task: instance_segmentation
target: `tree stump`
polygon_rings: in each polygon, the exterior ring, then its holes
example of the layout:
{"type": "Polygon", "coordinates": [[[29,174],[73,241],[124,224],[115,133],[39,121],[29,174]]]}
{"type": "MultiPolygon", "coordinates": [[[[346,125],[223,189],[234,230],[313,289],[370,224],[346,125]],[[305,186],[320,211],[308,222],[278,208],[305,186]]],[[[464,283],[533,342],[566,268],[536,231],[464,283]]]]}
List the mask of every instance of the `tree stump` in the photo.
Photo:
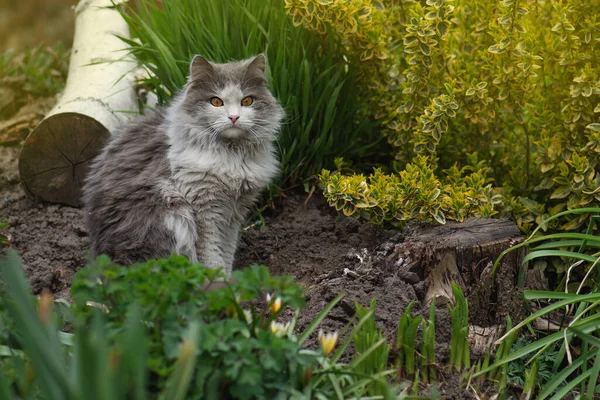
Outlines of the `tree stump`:
{"type": "Polygon", "coordinates": [[[435,298],[437,303],[454,302],[451,283],[455,283],[462,288],[469,303],[469,319],[471,324],[486,327],[504,323],[508,314],[515,320],[521,319],[522,298],[516,283],[517,275],[526,249],[520,249],[509,254],[503,258],[492,282],[491,275],[492,264],[503,251],[524,239],[515,224],[508,220],[484,218],[471,218],[462,223],[454,222],[419,230],[405,238],[404,242],[397,245],[388,259],[388,268],[397,270],[398,274],[415,273],[425,282],[425,302],[427,306],[435,298]]]}
{"type": "Polygon", "coordinates": [[[75,9],[76,19],[74,40],[66,86],[62,95],[55,106],[27,138],[19,156],[19,171],[21,182],[26,192],[45,201],[61,203],[79,207],[81,190],[90,163],[99,152],[111,133],[139,110],[134,84],[133,71],[137,65],[128,55],[124,43],[116,35],[129,39],[129,27],[110,0],[81,0],[75,9]]]}

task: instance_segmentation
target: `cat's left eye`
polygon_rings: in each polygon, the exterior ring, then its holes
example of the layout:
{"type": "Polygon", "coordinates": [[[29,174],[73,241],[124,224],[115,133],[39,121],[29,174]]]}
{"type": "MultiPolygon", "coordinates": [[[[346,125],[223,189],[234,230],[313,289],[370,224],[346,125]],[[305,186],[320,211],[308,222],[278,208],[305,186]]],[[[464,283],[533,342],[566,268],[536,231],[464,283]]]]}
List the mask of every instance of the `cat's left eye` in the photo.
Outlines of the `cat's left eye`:
{"type": "Polygon", "coordinates": [[[253,102],[253,98],[250,96],[246,96],[248,97],[243,98],[241,102],[241,105],[244,106],[250,106],[253,102]]]}

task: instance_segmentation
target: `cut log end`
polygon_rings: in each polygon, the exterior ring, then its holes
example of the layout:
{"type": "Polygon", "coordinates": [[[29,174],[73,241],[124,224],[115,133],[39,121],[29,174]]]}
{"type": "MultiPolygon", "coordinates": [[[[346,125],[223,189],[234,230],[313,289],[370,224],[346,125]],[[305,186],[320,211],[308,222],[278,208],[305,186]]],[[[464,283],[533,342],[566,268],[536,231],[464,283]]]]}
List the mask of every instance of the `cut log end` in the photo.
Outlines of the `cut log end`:
{"type": "Polygon", "coordinates": [[[63,113],[54,115],[44,120],[28,137],[19,156],[19,171],[22,185],[27,193],[44,201],[60,203],[76,207],[81,206],[81,190],[91,162],[99,153],[110,135],[109,130],[96,120],[85,115],[74,113],[63,113]]]}

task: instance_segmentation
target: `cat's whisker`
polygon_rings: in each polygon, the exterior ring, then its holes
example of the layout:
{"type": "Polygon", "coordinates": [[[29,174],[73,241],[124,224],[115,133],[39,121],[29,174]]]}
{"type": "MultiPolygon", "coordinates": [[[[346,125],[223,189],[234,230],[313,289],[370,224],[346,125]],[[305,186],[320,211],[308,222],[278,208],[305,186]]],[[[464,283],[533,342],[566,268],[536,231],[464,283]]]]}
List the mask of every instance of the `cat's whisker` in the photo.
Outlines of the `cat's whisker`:
{"type": "Polygon", "coordinates": [[[220,130],[218,129],[213,129],[213,133],[211,135],[209,139],[209,143],[216,143],[219,135],[220,134],[220,130]]]}
{"type": "Polygon", "coordinates": [[[211,137],[214,133],[214,129],[215,128],[210,125],[207,127],[199,132],[194,132],[192,140],[193,140],[200,143],[204,142],[203,138],[205,137],[205,134],[209,134],[209,138],[208,142],[210,143],[211,141],[211,137]]]}
{"type": "Polygon", "coordinates": [[[281,123],[286,124],[294,122],[300,119],[300,113],[294,112],[294,110],[289,109],[285,109],[285,113],[281,123]]]}
{"type": "Polygon", "coordinates": [[[208,125],[206,130],[204,131],[209,131],[210,133],[208,136],[208,141],[207,139],[208,144],[212,144],[216,143],[219,135],[223,129],[224,128],[225,128],[227,124],[220,121],[214,121],[208,125]]]}
{"type": "MultiPolygon", "coordinates": [[[[273,121],[272,120],[268,120],[253,118],[253,122],[258,125],[260,125],[260,123],[267,123],[268,125],[272,125],[273,123],[273,121]]],[[[281,124],[290,124],[293,122],[294,122],[300,118],[298,117],[295,118],[288,121],[286,121],[287,118],[281,121],[281,124]]],[[[267,126],[262,126],[261,124],[261,127],[265,127],[267,126]]]]}
{"type": "Polygon", "coordinates": [[[258,133],[254,128],[250,127],[248,127],[248,130],[253,136],[256,140],[257,143],[260,143],[261,141],[261,140],[258,133]]]}

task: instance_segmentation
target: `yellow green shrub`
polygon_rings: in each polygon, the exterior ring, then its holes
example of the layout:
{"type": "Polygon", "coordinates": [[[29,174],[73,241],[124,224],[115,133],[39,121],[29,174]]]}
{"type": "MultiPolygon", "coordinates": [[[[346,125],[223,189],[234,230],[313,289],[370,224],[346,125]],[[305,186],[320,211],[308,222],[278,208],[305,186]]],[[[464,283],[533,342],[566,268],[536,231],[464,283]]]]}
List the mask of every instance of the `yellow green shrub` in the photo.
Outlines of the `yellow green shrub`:
{"type": "MultiPolygon", "coordinates": [[[[361,176],[347,177],[325,171],[320,178],[329,202],[350,214],[361,208],[376,222],[419,217],[444,221],[439,215],[459,220],[469,215],[488,215],[496,211],[514,218],[525,231],[557,212],[578,207],[600,205],[600,167],[597,161],[600,149],[600,0],[460,0],[355,0],[286,0],[286,8],[295,23],[325,35],[336,37],[347,53],[348,67],[359,69],[361,95],[372,99],[358,117],[377,121],[394,159],[389,176],[377,170],[367,179],[361,176]],[[477,171],[467,174],[462,168],[469,165],[470,153],[488,164],[483,186],[476,182],[477,171]],[[414,177],[415,168],[419,169],[420,197],[411,196],[403,184],[405,178],[414,177]],[[472,191],[482,190],[492,183],[499,198],[483,190],[487,202],[473,205],[472,191]],[[435,198],[429,198],[434,187],[441,191],[435,198]],[[449,173],[453,167],[462,173],[449,173]]],[[[579,229],[588,216],[576,215],[551,221],[549,228],[567,230],[579,229]]]]}
{"type": "Polygon", "coordinates": [[[445,171],[443,181],[435,176],[426,156],[417,156],[413,163],[407,164],[404,170],[397,174],[385,174],[379,167],[367,178],[363,175],[357,174],[347,177],[338,172],[332,173],[324,169],[319,179],[324,187],[324,193],[330,205],[348,216],[358,214],[376,223],[390,222],[396,225],[401,224],[410,219],[414,219],[444,223],[449,219],[461,221],[470,216],[491,216],[497,213],[496,209],[500,201],[500,196],[493,193],[492,185],[487,181],[483,163],[476,171],[471,165],[460,169],[455,166],[445,171]]]}

